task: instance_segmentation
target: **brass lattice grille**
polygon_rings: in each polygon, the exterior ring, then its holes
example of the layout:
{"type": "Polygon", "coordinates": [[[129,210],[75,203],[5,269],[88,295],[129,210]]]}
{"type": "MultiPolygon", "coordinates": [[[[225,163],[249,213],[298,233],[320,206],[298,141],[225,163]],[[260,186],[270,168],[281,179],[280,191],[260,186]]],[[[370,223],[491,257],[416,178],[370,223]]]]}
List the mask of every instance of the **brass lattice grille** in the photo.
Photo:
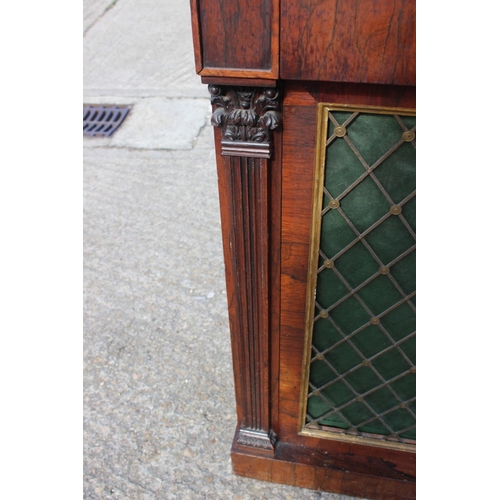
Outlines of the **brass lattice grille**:
{"type": "Polygon", "coordinates": [[[312,261],[315,269],[310,271],[309,334],[306,369],[308,382],[305,410],[305,429],[331,430],[345,434],[398,443],[414,443],[416,426],[415,367],[415,322],[416,302],[415,279],[415,114],[404,110],[359,109],[321,105],[323,129],[320,135],[320,158],[317,183],[318,202],[322,196],[322,205],[317,206],[318,218],[312,244],[312,261]]]}

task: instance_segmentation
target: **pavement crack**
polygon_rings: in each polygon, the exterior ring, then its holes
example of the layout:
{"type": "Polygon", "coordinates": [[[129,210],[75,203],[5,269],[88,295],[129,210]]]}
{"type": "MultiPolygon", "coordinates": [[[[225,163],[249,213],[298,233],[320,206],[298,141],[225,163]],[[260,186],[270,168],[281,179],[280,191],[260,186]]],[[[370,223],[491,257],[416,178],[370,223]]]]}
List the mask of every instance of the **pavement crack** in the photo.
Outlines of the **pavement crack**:
{"type": "Polygon", "coordinates": [[[99,20],[103,18],[105,14],[115,6],[118,1],[119,0],[113,0],[96,19],[86,28],[83,34],[84,38],[89,31],[99,20]]]}
{"type": "Polygon", "coordinates": [[[196,146],[200,136],[205,130],[208,126],[212,126],[208,123],[208,118],[204,125],[200,127],[197,134],[193,137],[192,143],[192,147],[189,149],[191,150],[195,149],[196,146]]]}

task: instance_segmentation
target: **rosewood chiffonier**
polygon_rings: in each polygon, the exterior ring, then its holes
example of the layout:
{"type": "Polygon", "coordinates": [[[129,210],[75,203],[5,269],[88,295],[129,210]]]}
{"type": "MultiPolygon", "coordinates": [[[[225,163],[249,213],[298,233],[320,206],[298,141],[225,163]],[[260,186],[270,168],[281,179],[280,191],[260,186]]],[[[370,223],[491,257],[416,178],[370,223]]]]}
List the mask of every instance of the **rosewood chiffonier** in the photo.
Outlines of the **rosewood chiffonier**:
{"type": "Polygon", "coordinates": [[[238,420],[231,452],[234,473],[248,477],[361,497],[387,500],[415,498],[416,391],[415,328],[415,174],[416,127],[415,106],[415,0],[191,0],[196,70],[207,87],[212,101],[224,253],[238,420]]]}

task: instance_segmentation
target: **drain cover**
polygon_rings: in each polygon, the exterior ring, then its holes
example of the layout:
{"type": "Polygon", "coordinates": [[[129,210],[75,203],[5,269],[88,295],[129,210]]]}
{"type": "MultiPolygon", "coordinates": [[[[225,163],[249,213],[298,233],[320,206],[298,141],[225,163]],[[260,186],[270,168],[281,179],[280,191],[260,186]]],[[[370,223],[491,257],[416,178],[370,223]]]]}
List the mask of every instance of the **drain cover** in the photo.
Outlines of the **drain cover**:
{"type": "Polygon", "coordinates": [[[122,123],[130,110],[130,106],[91,105],[83,105],[83,134],[93,136],[110,136],[122,123]]]}

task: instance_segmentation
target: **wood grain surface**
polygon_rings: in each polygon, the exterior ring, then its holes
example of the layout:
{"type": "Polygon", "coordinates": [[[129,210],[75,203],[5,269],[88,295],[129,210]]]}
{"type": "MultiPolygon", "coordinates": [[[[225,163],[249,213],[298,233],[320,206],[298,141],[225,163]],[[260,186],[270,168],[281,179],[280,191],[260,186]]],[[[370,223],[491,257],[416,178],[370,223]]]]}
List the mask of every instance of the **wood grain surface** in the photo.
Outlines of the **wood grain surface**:
{"type": "Polygon", "coordinates": [[[272,429],[271,414],[274,402],[278,402],[278,359],[275,353],[279,353],[280,235],[280,198],[281,134],[276,132],[277,144],[273,149],[273,138],[270,131],[278,128],[281,121],[281,101],[279,89],[265,89],[250,87],[222,87],[214,85],[209,87],[214,113],[211,121],[216,127],[216,147],[228,302],[238,419],[236,448],[251,449],[257,454],[274,454],[275,436],[272,429]]]}
{"type": "MultiPolygon", "coordinates": [[[[350,485],[349,480],[354,475],[338,476],[342,487],[330,491],[370,498],[413,498],[415,485],[415,454],[401,451],[299,435],[300,390],[302,379],[302,366],[305,335],[305,309],[307,286],[307,273],[312,215],[312,201],[315,161],[317,106],[318,102],[413,108],[415,104],[415,89],[411,87],[372,86],[298,82],[292,82],[286,86],[283,111],[282,208],[280,342],[279,413],[279,425],[277,429],[280,446],[286,446],[286,460],[320,468],[327,467],[337,471],[333,476],[343,470],[362,475],[364,479],[350,485]]],[[[323,477],[314,472],[314,488],[327,489],[323,477]]]]}
{"type": "Polygon", "coordinates": [[[415,498],[415,453],[300,434],[300,394],[305,334],[305,312],[315,159],[318,103],[415,108],[415,0],[233,0],[192,0],[194,44],[197,70],[207,83],[253,86],[252,81],[265,86],[281,77],[284,96],[282,130],[275,131],[272,157],[253,158],[247,147],[229,144],[237,158],[221,148],[222,136],[218,128],[215,132],[223,242],[234,369],[238,424],[232,451],[233,470],[239,475],[366,498],[390,500],[415,498]],[[252,445],[252,432],[242,437],[242,430],[256,430],[264,436],[269,435],[271,446],[263,450],[261,437],[252,445]]]}
{"type": "Polygon", "coordinates": [[[201,33],[200,30],[199,13],[198,4],[197,0],[190,0],[191,14],[192,31],[193,41],[193,46],[195,62],[195,67],[197,74],[201,71],[203,66],[202,57],[201,33]]]}
{"type": "Polygon", "coordinates": [[[415,486],[413,482],[347,470],[345,467],[334,467],[324,463],[321,464],[310,460],[310,451],[298,446],[278,443],[274,457],[259,457],[234,449],[232,453],[232,463],[234,472],[239,475],[247,477],[305,488],[334,492],[345,495],[355,496],[361,498],[387,500],[408,500],[415,499],[415,486]]]}
{"type": "Polygon", "coordinates": [[[415,106],[415,89],[411,87],[301,82],[288,82],[283,90],[283,130],[274,134],[274,155],[268,160],[222,156],[220,128],[215,129],[221,215],[234,369],[238,424],[232,451],[233,470],[237,475],[373,499],[390,500],[415,499],[415,453],[307,436],[299,434],[300,393],[305,332],[305,309],[316,142],[317,106],[319,102],[411,108],[415,106]],[[263,437],[272,432],[278,435],[277,445],[271,440],[272,449],[262,447],[262,439],[252,447],[242,441],[242,429],[258,429],[263,437]]]}
{"type": "Polygon", "coordinates": [[[197,72],[204,76],[277,79],[278,75],[279,41],[279,0],[213,0],[191,0],[194,45],[197,64],[197,72]]]}
{"type": "Polygon", "coordinates": [[[281,0],[280,78],[284,79],[405,85],[415,85],[416,60],[415,27],[415,0],[281,0]]]}

